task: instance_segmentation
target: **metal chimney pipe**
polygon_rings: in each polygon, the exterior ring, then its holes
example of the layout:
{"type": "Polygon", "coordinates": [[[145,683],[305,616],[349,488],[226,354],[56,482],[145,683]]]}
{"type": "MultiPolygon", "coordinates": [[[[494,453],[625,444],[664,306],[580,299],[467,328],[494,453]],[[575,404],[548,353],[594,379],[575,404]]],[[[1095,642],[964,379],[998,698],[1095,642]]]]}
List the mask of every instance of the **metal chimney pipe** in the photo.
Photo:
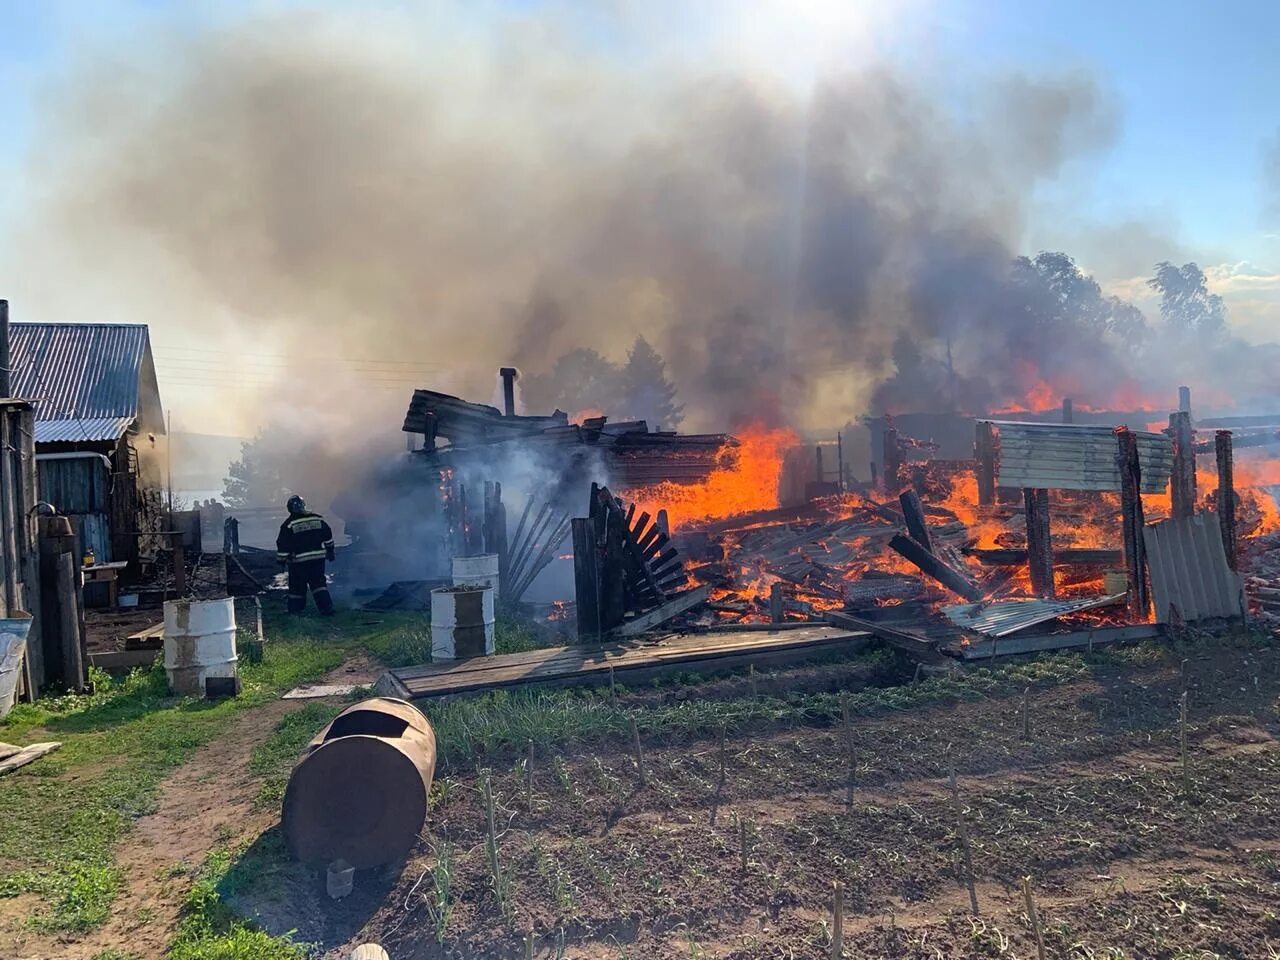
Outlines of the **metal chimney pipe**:
{"type": "Polygon", "coordinates": [[[499,372],[503,382],[504,412],[506,417],[513,417],[515,413],[514,383],[518,376],[517,369],[509,367],[502,367],[499,372]]]}

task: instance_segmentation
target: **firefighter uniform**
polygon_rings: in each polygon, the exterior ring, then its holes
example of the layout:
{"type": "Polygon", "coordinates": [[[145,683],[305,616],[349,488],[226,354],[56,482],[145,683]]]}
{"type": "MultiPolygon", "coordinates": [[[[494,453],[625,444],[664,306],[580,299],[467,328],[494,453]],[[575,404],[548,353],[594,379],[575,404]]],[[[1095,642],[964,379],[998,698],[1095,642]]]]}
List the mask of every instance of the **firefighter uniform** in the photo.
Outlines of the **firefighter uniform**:
{"type": "Polygon", "coordinates": [[[326,584],[325,563],[334,559],[335,551],[332,531],[322,516],[304,509],[291,510],[290,517],[282,524],[277,541],[277,559],[288,567],[288,613],[300,613],[305,611],[308,587],[312,593],[317,607],[321,614],[328,615],[334,613],[333,603],[326,584]]]}

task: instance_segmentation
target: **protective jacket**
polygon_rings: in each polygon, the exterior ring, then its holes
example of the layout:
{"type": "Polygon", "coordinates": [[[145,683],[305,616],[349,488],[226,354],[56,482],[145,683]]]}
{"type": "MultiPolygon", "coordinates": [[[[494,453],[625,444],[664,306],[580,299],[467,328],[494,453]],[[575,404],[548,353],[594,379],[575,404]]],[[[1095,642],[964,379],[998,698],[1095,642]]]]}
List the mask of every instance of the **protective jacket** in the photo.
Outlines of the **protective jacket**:
{"type": "Polygon", "coordinates": [[[333,561],[335,548],[331,529],[322,516],[307,510],[290,516],[281,526],[277,541],[277,558],[282,563],[293,564],[319,560],[333,561]]]}

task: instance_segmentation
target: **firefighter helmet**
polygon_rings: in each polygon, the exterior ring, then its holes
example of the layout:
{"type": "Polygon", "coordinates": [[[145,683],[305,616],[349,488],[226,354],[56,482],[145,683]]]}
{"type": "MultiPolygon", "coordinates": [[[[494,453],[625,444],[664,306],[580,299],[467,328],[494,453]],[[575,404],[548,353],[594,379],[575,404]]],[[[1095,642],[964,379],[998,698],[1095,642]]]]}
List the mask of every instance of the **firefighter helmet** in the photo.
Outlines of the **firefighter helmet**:
{"type": "Polygon", "coordinates": [[[287,502],[287,508],[290,515],[303,513],[306,509],[305,501],[298,495],[292,495],[287,502]]]}

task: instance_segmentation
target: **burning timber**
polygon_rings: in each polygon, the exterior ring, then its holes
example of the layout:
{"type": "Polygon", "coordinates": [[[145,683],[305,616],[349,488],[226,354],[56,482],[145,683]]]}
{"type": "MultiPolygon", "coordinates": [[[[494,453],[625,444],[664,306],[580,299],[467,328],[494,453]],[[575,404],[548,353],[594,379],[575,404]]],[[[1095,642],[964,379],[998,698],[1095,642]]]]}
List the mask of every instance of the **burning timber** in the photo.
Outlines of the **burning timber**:
{"type": "MultiPolygon", "coordinates": [[[[719,638],[691,658],[707,668],[731,665],[734,657],[803,656],[801,637],[825,624],[868,642],[880,641],[925,664],[1137,639],[1247,615],[1280,623],[1280,563],[1270,558],[1280,532],[1280,515],[1256,464],[1267,445],[1246,443],[1247,474],[1233,452],[1231,429],[1217,428],[1211,443],[1185,408],[1169,416],[1169,429],[1158,429],[1149,411],[1134,429],[1101,422],[1068,422],[1080,413],[1064,402],[1062,423],[1015,417],[969,419],[969,457],[959,457],[955,442],[912,436],[887,417],[879,425],[878,469],[868,485],[852,481],[843,466],[844,445],[837,443],[837,481],[830,482],[817,447],[818,481],[806,484],[806,502],[783,501],[780,475],[794,452],[746,433],[742,442],[722,434],[686,438],[600,417],[571,426],[563,413],[526,418],[426,391],[416,392],[405,426],[428,440],[423,453],[447,475],[480,451],[535,447],[571,451],[570,459],[595,446],[622,465],[613,490],[600,482],[551,498],[570,520],[577,636],[581,651],[561,661],[604,664],[622,656],[636,669],[686,662],[687,639],[705,635],[719,638]],[[1221,602],[1205,602],[1206,581],[1177,575],[1196,558],[1214,558],[1213,583],[1224,585],[1221,602]],[[664,471],[639,471],[624,464],[643,447],[664,471]],[[1160,533],[1194,517],[1193,536],[1160,533]],[[1231,582],[1246,586],[1246,603],[1231,602],[1231,582]],[[1216,472],[1197,462],[1212,453],[1216,472]]],[[[506,683],[521,683],[525,669],[514,663],[506,683]]],[[[448,694],[434,678],[429,695],[448,694]]],[[[566,683],[578,671],[553,672],[566,683]]]]}

